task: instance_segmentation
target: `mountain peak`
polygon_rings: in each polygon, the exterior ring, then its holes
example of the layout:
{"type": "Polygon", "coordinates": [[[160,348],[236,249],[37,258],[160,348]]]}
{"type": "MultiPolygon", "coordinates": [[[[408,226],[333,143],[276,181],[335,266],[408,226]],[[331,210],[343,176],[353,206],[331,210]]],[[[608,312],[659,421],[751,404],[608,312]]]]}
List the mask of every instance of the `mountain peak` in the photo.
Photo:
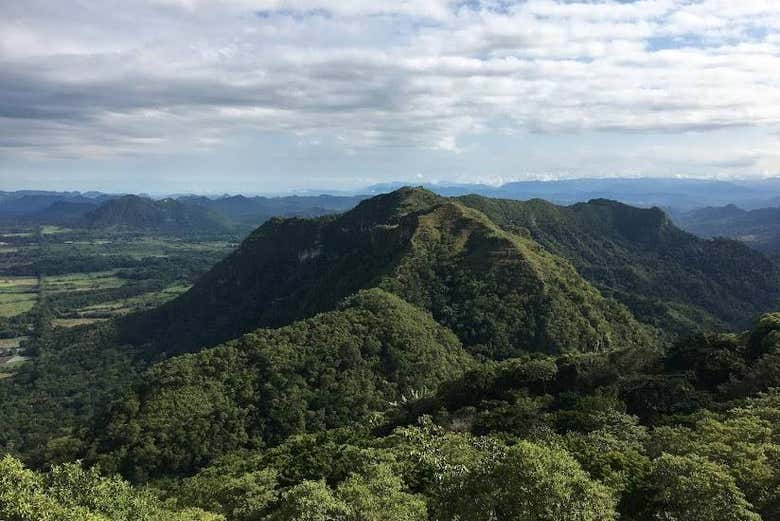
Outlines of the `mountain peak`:
{"type": "Polygon", "coordinates": [[[135,195],[126,195],[119,198],[109,200],[93,210],[85,214],[82,220],[85,226],[93,228],[104,228],[184,233],[224,233],[231,228],[224,218],[212,211],[195,204],[170,198],[157,201],[135,195]]]}
{"type": "Polygon", "coordinates": [[[434,206],[448,200],[422,187],[411,187],[407,186],[388,193],[379,195],[360,202],[355,208],[344,215],[345,220],[350,223],[375,224],[396,224],[402,217],[419,212],[429,210],[434,206]]]}

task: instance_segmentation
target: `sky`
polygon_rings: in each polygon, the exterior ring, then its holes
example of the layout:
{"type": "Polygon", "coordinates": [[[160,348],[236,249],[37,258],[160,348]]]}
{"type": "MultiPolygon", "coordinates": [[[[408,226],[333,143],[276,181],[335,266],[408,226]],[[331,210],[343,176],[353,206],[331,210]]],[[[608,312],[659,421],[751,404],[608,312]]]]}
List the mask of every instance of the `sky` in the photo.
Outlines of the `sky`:
{"type": "Polygon", "coordinates": [[[224,193],[355,188],[388,181],[497,184],[513,180],[627,176],[744,178],[780,176],[780,1],[774,0],[415,0],[0,0],[0,189],[36,189],[224,193]]]}

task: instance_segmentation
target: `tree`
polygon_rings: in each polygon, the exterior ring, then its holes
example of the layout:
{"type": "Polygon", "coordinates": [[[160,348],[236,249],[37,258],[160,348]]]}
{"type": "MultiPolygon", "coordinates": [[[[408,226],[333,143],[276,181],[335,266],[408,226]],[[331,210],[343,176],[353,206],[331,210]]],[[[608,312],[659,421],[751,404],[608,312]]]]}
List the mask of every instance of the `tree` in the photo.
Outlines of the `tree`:
{"type": "Polygon", "coordinates": [[[436,519],[443,521],[450,520],[488,521],[498,519],[506,521],[611,521],[616,519],[615,499],[608,488],[590,479],[587,474],[567,452],[559,448],[544,446],[521,440],[516,446],[509,448],[503,458],[494,464],[490,462],[465,475],[462,480],[454,479],[436,503],[436,519]]]}
{"type": "Polygon", "coordinates": [[[371,467],[365,476],[354,474],[339,485],[336,491],[338,497],[346,507],[346,514],[343,518],[344,521],[423,521],[427,519],[427,511],[425,502],[421,497],[409,494],[402,490],[403,485],[401,480],[388,465],[376,465],[371,467]]]}
{"type": "Polygon", "coordinates": [[[24,468],[21,462],[7,455],[0,462],[0,519],[6,521],[224,521],[224,517],[196,509],[174,511],[167,508],[155,497],[148,492],[135,489],[127,482],[119,478],[101,476],[97,469],[84,469],[78,464],[55,465],[47,476],[24,468]]]}
{"type": "Polygon", "coordinates": [[[305,481],[289,489],[282,497],[280,507],[269,517],[269,521],[338,521],[345,514],[346,510],[343,504],[335,498],[330,488],[322,481],[305,481]]]}
{"type": "Polygon", "coordinates": [[[646,502],[641,519],[672,521],[760,521],[761,517],[753,511],[752,507],[737,486],[733,478],[720,466],[698,455],[680,456],[664,454],[653,462],[653,467],[646,484],[646,489],[641,492],[646,502]]]}

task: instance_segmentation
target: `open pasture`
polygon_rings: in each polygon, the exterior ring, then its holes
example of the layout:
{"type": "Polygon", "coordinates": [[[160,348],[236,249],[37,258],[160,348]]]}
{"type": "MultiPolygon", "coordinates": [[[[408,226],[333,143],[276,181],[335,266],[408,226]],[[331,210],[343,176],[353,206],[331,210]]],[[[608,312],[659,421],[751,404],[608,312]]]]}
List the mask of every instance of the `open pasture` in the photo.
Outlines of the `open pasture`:
{"type": "Polygon", "coordinates": [[[122,286],[126,281],[115,276],[115,270],[110,271],[79,273],[72,273],[63,275],[49,276],[45,277],[44,282],[44,287],[46,291],[52,293],[85,291],[114,288],[122,286]]]}
{"type": "Polygon", "coordinates": [[[37,301],[39,284],[37,277],[0,277],[0,317],[12,317],[26,312],[33,308],[37,301]]]}

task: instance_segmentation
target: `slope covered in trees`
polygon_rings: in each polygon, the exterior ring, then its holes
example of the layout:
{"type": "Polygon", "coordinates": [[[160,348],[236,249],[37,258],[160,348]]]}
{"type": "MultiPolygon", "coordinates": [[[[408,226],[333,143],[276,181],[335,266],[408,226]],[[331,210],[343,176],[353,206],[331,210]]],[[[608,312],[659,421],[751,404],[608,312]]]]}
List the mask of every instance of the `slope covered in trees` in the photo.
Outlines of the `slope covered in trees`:
{"type": "Polygon", "coordinates": [[[172,354],[222,342],[258,327],[278,326],[334,307],[340,300],[363,288],[380,287],[433,314],[434,318],[454,331],[469,350],[491,358],[502,358],[526,351],[595,351],[650,342],[650,334],[620,304],[604,298],[565,261],[550,254],[532,240],[501,229],[478,211],[421,189],[404,189],[362,202],[357,208],[340,216],[306,220],[296,219],[272,220],[257,229],[234,254],[222,261],[185,295],[144,317],[134,317],[122,326],[132,344],[153,340],[151,348],[172,354]]]}
{"type": "Polygon", "coordinates": [[[181,201],[198,205],[216,212],[234,222],[244,224],[256,226],[273,217],[313,217],[346,211],[352,208],[365,198],[361,196],[345,196],[323,195],[315,196],[249,197],[240,195],[211,198],[200,196],[181,197],[181,201]]]}
{"type": "Polygon", "coordinates": [[[612,201],[598,200],[562,207],[541,200],[515,201],[466,196],[459,199],[462,203],[479,210],[505,229],[530,236],[549,251],[570,260],[581,275],[607,295],[612,296],[630,308],[637,318],[671,333],[683,333],[698,329],[745,327],[759,314],[776,308],[780,300],[780,271],[772,260],[735,241],[700,239],[677,228],[661,210],[636,208],[612,201]]]}
{"type": "Polygon", "coordinates": [[[474,364],[455,336],[425,313],[381,290],[366,290],[344,301],[340,309],[274,330],[257,330],[228,343],[193,355],[178,357],[157,365],[143,375],[143,382],[132,396],[115,405],[106,424],[99,424],[97,452],[108,452],[103,464],[139,479],[149,474],[190,472],[226,452],[240,448],[256,448],[283,441],[289,435],[347,425],[388,409],[392,403],[435,390],[441,383],[457,377],[474,364]]]}
{"type": "Polygon", "coordinates": [[[780,314],[765,314],[746,332],[690,334],[674,341],[636,320],[626,307],[603,296],[608,292],[625,301],[646,323],[691,330],[731,321],[720,302],[701,301],[708,292],[751,312],[770,304],[772,273],[760,274],[766,259],[729,241],[703,242],[673,227],[660,211],[634,209],[602,200],[563,209],[546,203],[442,198],[424,190],[406,189],[368,200],[344,215],[313,219],[275,219],[260,228],[182,297],[156,310],[93,326],[64,331],[50,328],[43,304],[30,342],[35,359],[0,383],[0,448],[13,456],[0,460],[0,519],[299,521],[461,521],[465,520],[614,521],[701,520],[780,521],[780,314]]]}
{"type": "Polygon", "coordinates": [[[216,213],[196,205],[183,202],[173,199],[154,200],[133,195],[128,195],[118,198],[109,200],[97,208],[85,214],[82,218],[80,224],[90,228],[128,230],[149,231],[187,235],[198,234],[224,234],[232,229],[228,220],[216,213]]]}

